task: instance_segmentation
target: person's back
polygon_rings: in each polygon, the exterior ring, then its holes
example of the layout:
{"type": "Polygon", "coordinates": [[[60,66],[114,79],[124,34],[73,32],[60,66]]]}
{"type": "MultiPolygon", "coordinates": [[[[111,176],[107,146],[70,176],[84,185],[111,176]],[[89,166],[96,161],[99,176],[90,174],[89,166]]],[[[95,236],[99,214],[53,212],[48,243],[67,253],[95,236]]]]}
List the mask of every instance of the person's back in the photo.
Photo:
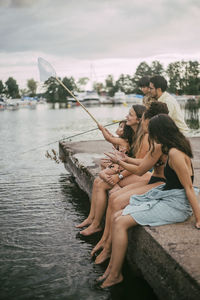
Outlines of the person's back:
{"type": "Polygon", "coordinates": [[[184,120],[184,117],[179,105],[176,99],[167,92],[165,91],[158,99],[158,101],[162,102],[167,104],[169,111],[169,116],[173,119],[177,126],[183,134],[187,134],[189,130],[184,120]]]}
{"type": "Polygon", "coordinates": [[[167,86],[167,82],[164,77],[160,76],[155,76],[150,79],[150,90],[152,97],[154,97],[159,101],[167,104],[167,105],[169,112],[169,116],[173,119],[177,126],[183,134],[187,134],[189,130],[185,122],[184,117],[184,116],[176,99],[167,92],[166,93],[167,86]]]}

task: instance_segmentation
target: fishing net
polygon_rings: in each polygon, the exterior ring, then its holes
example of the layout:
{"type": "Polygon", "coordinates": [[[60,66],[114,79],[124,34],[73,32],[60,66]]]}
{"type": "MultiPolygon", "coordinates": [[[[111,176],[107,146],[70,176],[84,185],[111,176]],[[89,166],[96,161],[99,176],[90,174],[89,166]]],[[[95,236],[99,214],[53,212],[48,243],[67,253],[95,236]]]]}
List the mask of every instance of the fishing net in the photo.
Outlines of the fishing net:
{"type": "Polygon", "coordinates": [[[56,79],[56,73],[54,69],[51,65],[50,63],[43,59],[44,58],[39,57],[38,60],[38,66],[40,77],[40,81],[46,82],[44,81],[48,80],[51,77],[55,77],[56,79]]]}
{"type": "Polygon", "coordinates": [[[58,78],[54,69],[49,62],[40,57],[38,59],[38,67],[40,76],[40,80],[43,82],[47,81],[49,78],[54,77],[56,81],[60,83],[59,84],[63,86],[63,87],[82,107],[90,116],[94,121],[97,125],[98,123],[97,121],[93,116],[85,107],[74,95],[60,79],[58,78]]]}

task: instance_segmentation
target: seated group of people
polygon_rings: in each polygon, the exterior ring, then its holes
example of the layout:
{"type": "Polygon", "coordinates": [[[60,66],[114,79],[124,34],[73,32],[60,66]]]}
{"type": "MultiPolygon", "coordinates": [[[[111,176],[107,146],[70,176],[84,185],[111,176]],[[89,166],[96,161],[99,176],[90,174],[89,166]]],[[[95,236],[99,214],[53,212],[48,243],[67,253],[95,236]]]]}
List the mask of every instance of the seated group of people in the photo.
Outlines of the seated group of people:
{"type": "Polygon", "coordinates": [[[179,106],[175,99],[166,92],[167,82],[162,76],[155,76],[149,80],[145,77],[141,79],[140,86],[144,94],[144,105],[133,105],[130,109],[126,119],[120,122],[116,132],[117,137],[113,136],[110,132],[101,125],[98,126],[106,140],[113,144],[114,148],[113,152],[106,153],[106,158],[101,161],[101,171],[94,181],[89,215],[77,228],[87,227],[79,232],[82,236],[87,236],[102,230],[102,219],[106,211],[104,232],[98,244],[92,249],[91,256],[96,255],[95,263],[99,264],[110,258],[109,264],[103,275],[97,279],[103,289],[123,282],[122,267],[128,244],[128,229],[137,225],[157,226],[185,221],[193,212],[196,220],[195,228],[200,229],[200,209],[196,195],[197,191],[193,186],[194,173],[191,160],[193,156],[191,146],[186,136],[187,128],[179,106]]]}

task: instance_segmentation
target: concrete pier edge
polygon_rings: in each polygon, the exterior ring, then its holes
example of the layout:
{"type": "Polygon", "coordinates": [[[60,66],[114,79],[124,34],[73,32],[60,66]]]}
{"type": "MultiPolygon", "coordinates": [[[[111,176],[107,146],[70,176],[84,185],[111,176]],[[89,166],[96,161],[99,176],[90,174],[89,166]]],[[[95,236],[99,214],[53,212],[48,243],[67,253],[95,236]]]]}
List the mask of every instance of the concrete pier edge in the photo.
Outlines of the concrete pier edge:
{"type": "MultiPolygon", "coordinates": [[[[133,270],[135,270],[135,264],[144,277],[153,288],[159,299],[164,300],[200,300],[200,230],[195,229],[194,225],[195,223],[193,216],[190,219],[183,223],[152,227],[146,226],[139,226],[129,230],[129,242],[127,254],[127,260],[133,270]]],[[[81,189],[91,197],[92,186],[94,179],[99,174],[99,159],[104,156],[103,153],[111,149],[110,144],[101,139],[97,141],[71,142],[60,142],[59,147],[60,157],[63,159],[65,167],[74,177],[81,189]]],[[[194,156],[193,162],[195,174],[195,180],[194,185],[200,188],[200,153],[199,148],[200,142],[200,138],[190,138],[191,143],[193,148],[194,156]]]]}

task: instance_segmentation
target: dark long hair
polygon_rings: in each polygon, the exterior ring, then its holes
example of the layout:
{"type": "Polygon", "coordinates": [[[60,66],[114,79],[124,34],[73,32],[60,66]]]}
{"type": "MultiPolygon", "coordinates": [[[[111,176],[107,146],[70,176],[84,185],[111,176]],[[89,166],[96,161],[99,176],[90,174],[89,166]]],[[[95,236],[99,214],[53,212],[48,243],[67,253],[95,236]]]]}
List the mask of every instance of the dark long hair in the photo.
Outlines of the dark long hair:
{"type": "Polygon", "coordinates": [[[135,131],[133,135],[132,146],[130,150],[129,155],[135,157],[140,148],[142,141],[143,138],[145,134],[142,128],[141,123],[141,119],[144,112],[146,111],[146,107],[143,105],[135,104],[137,105],[132,105],[132,107],[134,110],[139,121],[139,123],[136,132],[135,131]]]}
{"type": "Polygon", "coordinates": [[[130,147],[132,146],[133,138],[133,130],[130,126],[126,124],[127,122],[127,120],[123,120],[119,122],[119,125],[123,123],[125,123],[124,126],[123,133],[121,137],[122,138],[128,140],[129,145],[130,147]]]}
{"type": "Polygon", "coordinates": [[[162,152],[166,154],[168,154],[168,153],[171,148],[175,148],[181,151],[187,155],[191,158],[193,157],[191,146],[189,141],[180,131],[173,120],[167,115],[165,114],[158,114],[150,119],[148,128],[149,130],[149,138],[152,148],[152,152],[154,149],[154,141],[161,144],[162,146],[162,152]]]}

